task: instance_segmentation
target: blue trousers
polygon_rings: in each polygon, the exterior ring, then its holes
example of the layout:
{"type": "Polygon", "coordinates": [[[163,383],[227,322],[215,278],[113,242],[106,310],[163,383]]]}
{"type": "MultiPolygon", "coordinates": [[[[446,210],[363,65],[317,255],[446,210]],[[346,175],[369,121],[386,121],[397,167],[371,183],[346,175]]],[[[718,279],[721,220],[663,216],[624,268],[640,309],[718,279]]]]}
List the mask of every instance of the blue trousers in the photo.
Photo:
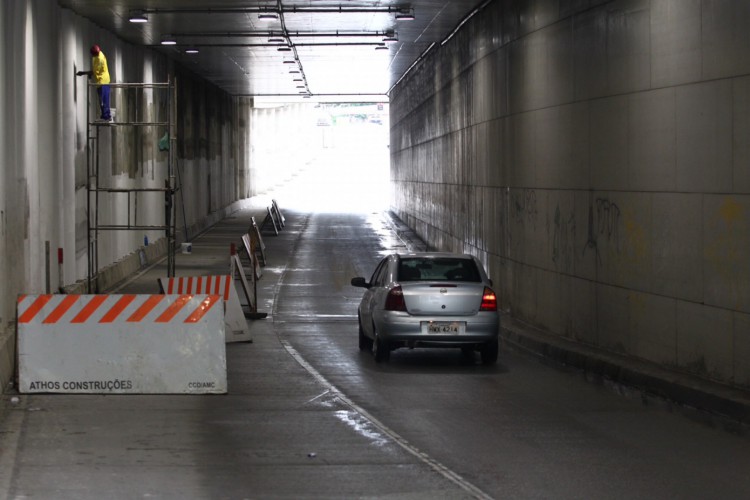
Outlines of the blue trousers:
{"type": "Polygon", "coordinates": [[[101,110],[101,119],[106,120],[111,120],[110,105],[110,85],[102,85],[97,88],[97,92],[99,97],[101,110]]]}

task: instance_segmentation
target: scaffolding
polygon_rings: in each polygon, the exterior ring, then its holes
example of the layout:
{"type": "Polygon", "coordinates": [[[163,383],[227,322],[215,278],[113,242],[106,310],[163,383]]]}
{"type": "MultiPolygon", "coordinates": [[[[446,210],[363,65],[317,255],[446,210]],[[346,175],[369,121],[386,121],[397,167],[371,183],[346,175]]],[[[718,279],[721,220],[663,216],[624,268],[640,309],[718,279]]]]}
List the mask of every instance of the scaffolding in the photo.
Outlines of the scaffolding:
{"type": "MultiPolygon", "coordinates": [[[[175,277],[176,230],[176,211],[175,194],[178,188],[176,184],[174,155],[176,99],[175,84],[172,80],[164,83],[109,83],[111,89],[122,89],[121,93],[132,93],[133,106],[118,111],[125,119],[109,122],[92,119],[92,116],[99,116],[99,104],[96,91],[97,84],[90,82],[87,94],[87,115],[88,119],[87,134],[87,229],[88,275],[87,287],[88,293],[100,293],[99,286],[99,249],[100,233],[106,231],[164,231],[167,243],[167,272],[169,277],[175,277]],[[102,151],[100,140],[105,130],[115,131],[124,127],[164,129],[166,134],[167,164],[163,187],[114,187],[101,180],[100,171],[103,155],[108,153],[113,170],[118,159],[108,150],[114,147],[112,140],[107,151],[102,151]],[[163,196],[164,201],[164,224],[144,224],[138,222],[138,206],[139,196],[163,196]],[[127,196],[127,221],[100,221],[100,205],[106,196],[127,196]],[[166,110],[162,115],[166,120],[156,121],[158,112],[147,113],[143,104],[148,89],[155,101],[157,91],[165,93],[166,110]],[[151,115],[147,120],[143,115],[151,115]]],[[[155,157],[160,148],[153,148],[155,157]]],[[[124,103],[129,101],[123,98],[124,103]]]]}

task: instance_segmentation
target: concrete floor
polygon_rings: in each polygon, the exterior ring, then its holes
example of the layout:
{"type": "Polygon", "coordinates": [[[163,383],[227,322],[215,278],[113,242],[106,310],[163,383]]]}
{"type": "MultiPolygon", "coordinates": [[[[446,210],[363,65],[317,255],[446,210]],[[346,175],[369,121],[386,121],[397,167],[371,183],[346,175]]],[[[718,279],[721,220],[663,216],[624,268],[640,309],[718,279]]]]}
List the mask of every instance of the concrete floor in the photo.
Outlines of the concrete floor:
{"type": "MultiPolygon", "coordinates": [[[[278,236],[265,235],[268,263],[258,284],[259,310],[268,313],[267,319],[249,321],[254,342],[227,344],[228,394],[215,396],[67,395],[21,395],[16,405],[5,395],[0,420],[0,498],[112,499],[147,498],[233,499],[250,498],[362,498],[435,499],[486,498],[747,498],[750,494],[750,443],[746,437],[693,421],[646,400],[619,396],[602,385],[588,383],[579,371],[554,369],[521,352],[503,350],[498,364],[489,368],[461,356],[458,350],[398,350],[387,364],[379,365],[356,347],[356,307],[362,291],[347,284],[354,275],[368,276],[384,251],[406,247],[379,214],[364,215],[287,213],[287,225],[278,236]]],[[[221,274],[228,270],[228,249],[247,229],[252,211],[236,213],[193,241],[193,253],[177,256],[178,275],[221,274]]],[[[144,272],[112,292],[123,293],[158,293],[157,278],[164,276],[164,262],[144,272]]]]}

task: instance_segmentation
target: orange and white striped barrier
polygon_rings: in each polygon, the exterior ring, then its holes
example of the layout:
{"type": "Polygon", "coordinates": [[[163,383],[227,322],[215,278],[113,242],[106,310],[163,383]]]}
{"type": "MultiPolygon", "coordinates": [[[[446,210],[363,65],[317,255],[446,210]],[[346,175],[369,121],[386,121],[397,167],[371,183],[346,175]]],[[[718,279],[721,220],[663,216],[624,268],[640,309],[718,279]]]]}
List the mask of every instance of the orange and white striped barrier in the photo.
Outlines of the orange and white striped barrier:
{"type": "Polygon", "coordinates": [[[216,276],[202,276],[159,278],[159,284],[162,292],[169,295],[176,294],[216,294],[222,296],[225,312],[224,320],[226,325],[225,332],[225,342],[243,342],[252,341],[250,331],[239,301],[233,280],[231,275],[220,275],[216,276]]]}
{"type": "Polygon", "coordinates": [[[69,393],[198,394],[227,393],[226,357],[223,308],[216,305],[222,298],[217,295],[21,295],[17,305],[19,389],[22,393],[48,392],[69,393]]]}
{"type": "Polygon", "coordinates": [[[246,233],[241,237],[246,254],[248,255],[251,266],[254,272],[254,279],[259,280],[262,276],[262,270],[260,265],[260,261],[257,257],[254,244],[249,233],[246,233]]]}

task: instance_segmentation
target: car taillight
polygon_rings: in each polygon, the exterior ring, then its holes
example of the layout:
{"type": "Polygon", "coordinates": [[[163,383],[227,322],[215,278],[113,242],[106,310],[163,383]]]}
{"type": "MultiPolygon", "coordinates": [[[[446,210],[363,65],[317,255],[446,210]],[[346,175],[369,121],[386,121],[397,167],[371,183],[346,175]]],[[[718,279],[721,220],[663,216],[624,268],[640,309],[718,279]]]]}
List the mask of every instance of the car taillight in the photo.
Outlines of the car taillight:
{"type": "Polygon", "coordinates": [[[482,298],[482,302],[480,307],[480,311],[497,311],[497,298],[494,292],[489,288],[485,286],[482,298]]]}
{"type": "Polygon", "coordinates": [[[406,311],[406,306],[404,298],[402,289],[400,286],[396,286],[389,292],[386,298],[385,306],[385,310],[390,311],[406,311]]]}

